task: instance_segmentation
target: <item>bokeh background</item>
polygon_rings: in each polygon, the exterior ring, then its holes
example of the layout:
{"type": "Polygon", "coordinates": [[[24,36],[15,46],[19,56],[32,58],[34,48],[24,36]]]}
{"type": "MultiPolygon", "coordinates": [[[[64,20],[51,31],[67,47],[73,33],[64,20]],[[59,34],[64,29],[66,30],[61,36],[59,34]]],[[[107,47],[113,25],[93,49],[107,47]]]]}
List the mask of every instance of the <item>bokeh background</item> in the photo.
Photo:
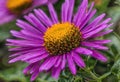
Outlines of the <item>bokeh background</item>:
{"type": "MultiPolygon", "coordinates": [[[[106,17],[110,17],[112,18],[112,22],[115,24],[110,28],[114,30],[112,33],[106,36],[102,37],[103,38],[111,39],[112,41],[111,43],[107,45],[110,49],[108,51],[104,51],[105,54],[108,58],[108,62],[104,63],[96,60],[92,58],[87,58],[85,57],[87,65],[87,66],[91,67],[90,71],[91,70],[96,73],[97,76],[103,76],[101,75],[106,74],[110,72],[112,73],[108,75],[103,79],[103,81],[101,82],[120,82],[120,0],[89,0],[89,4],[90,3],[93,1],[95,1],[95,7],[96,7],[98,11],[96,15],[97,16],[102,13],[104,12],[107,14],[106,17]]],[[[22,70],[28,65],[22,62],[18,62],[13,64],[8,64],[10,52],[8,52],[8,47],[4,44],[6,44],[6,39],[8,38],[12,38],[11,34],[8,32],[12,29],[14,29],[19,30],[19,29],[15,24],[16,21],[15,20],[3,25],[0,25],[0,82],[30,82],[30,75],[25,76],[24,74],[23,76],[22,70]]],[[[51,78],[49,74],[40,74],[40,75],[36,80],[35,82],[97,82],[93,80],[92,79],[89,74],[89,73],[79,70],[77,76],[73,76],[70,74],[68,69],[66,69],[61,75],[59,79],[58,80],[51,78]]],[[[60,0],[54,5],[58,13],[60,12],[60,8],[63,1],[64,3],[64,0],[60,0]]],[[[78,6],[81,1],[82,0],[76,0],[75,11],[76,11],[78,6]]],[[[47,7],[45,6],[39,7],[43,9],[44,9],[45,12],[48,13],[47,7]]],[[[1,10],[0,12],[2,12],[1,10]]]]}

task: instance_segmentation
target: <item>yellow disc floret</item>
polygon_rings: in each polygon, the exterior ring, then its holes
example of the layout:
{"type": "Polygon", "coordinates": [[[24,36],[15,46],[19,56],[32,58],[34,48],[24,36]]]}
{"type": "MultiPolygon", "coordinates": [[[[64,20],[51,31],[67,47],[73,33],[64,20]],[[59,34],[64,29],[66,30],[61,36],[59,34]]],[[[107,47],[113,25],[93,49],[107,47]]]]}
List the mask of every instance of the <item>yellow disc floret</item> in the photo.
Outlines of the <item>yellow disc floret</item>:
{"type": "Polygon", "coordinates": [[[23,11],[28,8],[32,5],[32,0],[7,0],[6,7],[7,5],[7,7],[12,13],[19,14],[23,11]]]}
{"type": "Polygon", "coordinates": [[[69,52],[73,49],[79,46],[81,41],[81,34],[78,28],[74,26],[75,25],[68,22],[65,23],[55,24],[49,28],[47,30],[44,35],[44,45],[48,52],[52,55],[63,54],[69,52]]]}

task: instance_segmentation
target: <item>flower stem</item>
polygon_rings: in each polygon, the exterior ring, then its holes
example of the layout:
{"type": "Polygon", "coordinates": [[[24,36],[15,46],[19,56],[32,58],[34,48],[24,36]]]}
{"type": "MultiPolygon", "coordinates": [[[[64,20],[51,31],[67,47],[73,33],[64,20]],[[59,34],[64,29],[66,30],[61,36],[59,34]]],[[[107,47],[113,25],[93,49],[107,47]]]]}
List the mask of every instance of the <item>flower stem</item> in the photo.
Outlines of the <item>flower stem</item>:
{"type": "Polygon", "coordinates": [[[93,79],[97,80],[98,78],[94,73],[90,71],[89,73],[90,73],[93,78],[93,79]]]}
{"type": "Polygon", "coordinates": [[[112,72],[107,72],[109,73],[106,73],[100,77],[99,78],[99,79],[103,79],[110,75],[111,73],[112,72]]]}
{"type": "Polygon", "coordinates": [[[115,32],[112,33],[120,40],[120,36],[115,32]]]}

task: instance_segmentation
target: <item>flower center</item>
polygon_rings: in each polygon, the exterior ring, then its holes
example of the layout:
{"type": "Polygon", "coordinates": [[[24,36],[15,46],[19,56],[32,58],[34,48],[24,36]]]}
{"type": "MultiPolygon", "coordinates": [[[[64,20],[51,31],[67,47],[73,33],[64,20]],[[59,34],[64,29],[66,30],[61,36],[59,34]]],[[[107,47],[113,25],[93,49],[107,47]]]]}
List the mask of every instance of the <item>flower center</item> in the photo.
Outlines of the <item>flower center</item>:
{"type": "Polygon", "coordinates": [[[52,55],[64,54],[71,51],[73,49],[79,46],[82,39],[81,36],[81,34],[78,28],[73,25],[73,24],[67,22],[65,23],[59,24],[55,24],[46,30],[48,31],[45,32],[44,39],[44,45],[48,52],[52,55]]]}
{"type": "Polygon", "coordinates": [[[19,14],[23,11],[28,8],[32,5],[32,0],[7,0],[6,7],[7,5],[7,7],[12,13],[19,14]]]}

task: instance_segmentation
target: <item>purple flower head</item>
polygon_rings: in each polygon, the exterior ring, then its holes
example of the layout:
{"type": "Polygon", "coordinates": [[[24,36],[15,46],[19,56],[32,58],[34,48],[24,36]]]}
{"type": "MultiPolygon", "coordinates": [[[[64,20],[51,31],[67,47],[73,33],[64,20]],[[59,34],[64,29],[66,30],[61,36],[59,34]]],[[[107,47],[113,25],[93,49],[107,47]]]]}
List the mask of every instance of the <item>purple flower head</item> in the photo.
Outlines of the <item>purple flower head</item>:
{"type": "Polygon", "coordinates": [[[107,59],[104,55],[98,51],[102,50],[106,50],[109,49],[103,45],[110,42],[110,40],[98,40],[98,37],[105,35],[113,31],[111,30],[103,30],[113,25],[109,23],[111,19],[112,18],[108,18],[104,20],[105,14],[102,14],[94,19],[95,20],[91,21],[92,17],[96,14],[96,9],[93,9],[94,3],[91,4],[89,8],[88,7],[88,0],[83,0],[81,4],[78,8],[78,11],[73,16],[73,12],[75,0],[64,0],[66,1],[62,4],[61,11],[61,19],[58,19],[57,13],[56,12],[52,4],[50,3],[48,4],[48,8],[50,13],[50,17],[46,15],[44,11],[40,9],[36,9],[35,8],[34,13],[29,13],[29,15],[23,17],[27,20],[27,22],[22,20],[17,20],[17,24],[21,29],[20,31],[16,31],[12,30],[11,32],[13,36],[17,38],[18,39],[8,39],[8,44],[6,45],[13,46],[15,47],[10,49],[10,51],[15,52],[15,53],[10,56],[10,57],[14,58],[9,61],[9,63],[13,63],[17,61],[21,61],[25,62],[29,64],[30,65],[23,70],[24,74],[27,74],[29,71],[32,76],[31,77],[31,81],[32,81],[37,77],[39,73],[44,71],[49,72],[51,72],[54,78],[58,78],[60,73],[68,66],[72,74],[75,75],[77,71],[76,69],[76,65],[80,67],[80,68],[84,68],[85,66],[84,60],[79,56],[82,55],[91,56],[101,61],[105,62],[108,60],[107,59]]]}
{"type": "Polygon", "coordinates": [[[1,10],[0,14],[0,18],[1,22],[0,20],[0,25],[11,21],[20,16],[27,13],[33,9],[34,8],[38,6],[44,5],[50,3],[48,2],[54,3],[58,1],[56,0],[0,0],[0,12],[1,10]]]}

